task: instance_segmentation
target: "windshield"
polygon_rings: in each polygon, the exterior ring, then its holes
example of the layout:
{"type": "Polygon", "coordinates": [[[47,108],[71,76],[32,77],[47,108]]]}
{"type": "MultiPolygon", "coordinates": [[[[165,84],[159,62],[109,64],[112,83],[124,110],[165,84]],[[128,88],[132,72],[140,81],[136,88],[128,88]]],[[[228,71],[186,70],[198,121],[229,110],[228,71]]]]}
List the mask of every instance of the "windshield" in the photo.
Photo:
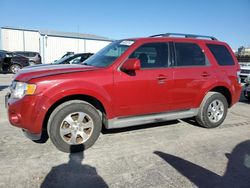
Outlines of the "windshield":
{"type": "Polygon", "coordinates": [[[91,66],[100,67],[106,67],[110,65],[126,51],[134,42],[135,41],[129,40],[122,40],[124,41],[119,40],[121,41],[116,41],[111,43],[101,50],[92,56],[82,63],[82,64],[91,66]]]}
{"type": "Polygon", "coordinates": [[[71,58],[75,55],[70,55],[66,56],[60,59],[55,61],[55,62],[52,63],[54,64],[64,64],[65,62],[66,61],[71,59],[69,58],[71,58]]]}

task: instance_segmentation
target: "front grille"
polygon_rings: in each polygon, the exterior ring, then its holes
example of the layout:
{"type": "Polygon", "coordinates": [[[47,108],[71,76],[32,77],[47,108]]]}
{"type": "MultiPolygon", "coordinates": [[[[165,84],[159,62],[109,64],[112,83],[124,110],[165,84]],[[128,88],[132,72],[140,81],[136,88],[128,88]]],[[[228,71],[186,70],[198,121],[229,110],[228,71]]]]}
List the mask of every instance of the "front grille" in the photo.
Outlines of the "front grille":
{"type": "Polygon", "coordinates": [[[250,70],[245,69],[241,69],[241,73],[248,74],[250,74],[250,70]]]}

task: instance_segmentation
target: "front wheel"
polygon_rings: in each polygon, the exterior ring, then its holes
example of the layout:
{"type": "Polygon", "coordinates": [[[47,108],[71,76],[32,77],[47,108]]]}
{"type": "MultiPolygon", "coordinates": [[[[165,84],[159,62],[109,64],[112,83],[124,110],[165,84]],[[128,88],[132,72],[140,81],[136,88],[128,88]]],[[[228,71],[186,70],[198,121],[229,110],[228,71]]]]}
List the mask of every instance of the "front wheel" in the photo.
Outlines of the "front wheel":
{"type": "Polygon", "coordinates": [[[52,113],[49,119],[48,124],[48,133],[51,140],[54,145],[60,150],[67,153],[74,152],[79,152],[85,150],[93,145],[100,135],[102,124],[101,118],[96,109],[90,104],[83,101],[77,100],[73,100],[64,103],[57,107],[52,113]]]}
{"type": "Polygon", "coordinates": [[[17,64],[14,64],[10,66],[10,71],[15,74],[16,73],[22,68],[21,66],[17,64]]]}
{"type": "Polygon", "coordinates": [[[226,98],[221,94],[217,92],[208,92],[204,98],[200,107],[198,114],[195,118],[198,124],[206,128],[213,128],[217,127],[222,124],[226,117],[228,108],[228,104],[226,98]]]}

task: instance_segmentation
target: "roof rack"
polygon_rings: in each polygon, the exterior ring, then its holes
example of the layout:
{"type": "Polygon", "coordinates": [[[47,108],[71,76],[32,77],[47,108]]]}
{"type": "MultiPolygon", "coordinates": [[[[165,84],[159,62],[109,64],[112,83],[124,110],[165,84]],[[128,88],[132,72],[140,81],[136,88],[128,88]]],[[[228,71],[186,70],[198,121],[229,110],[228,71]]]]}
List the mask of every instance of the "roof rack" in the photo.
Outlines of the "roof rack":
{"type": "Polygon", "coordinates": [[[208,38],[212,40],[217,40],[215,37],[211,36],[200,35],[190,34],[174,33],[167,33],[163,34],[159,34],[150,36],[151,37],[163,37],[178,36],[184,36],[186,38],[208,38]]]}

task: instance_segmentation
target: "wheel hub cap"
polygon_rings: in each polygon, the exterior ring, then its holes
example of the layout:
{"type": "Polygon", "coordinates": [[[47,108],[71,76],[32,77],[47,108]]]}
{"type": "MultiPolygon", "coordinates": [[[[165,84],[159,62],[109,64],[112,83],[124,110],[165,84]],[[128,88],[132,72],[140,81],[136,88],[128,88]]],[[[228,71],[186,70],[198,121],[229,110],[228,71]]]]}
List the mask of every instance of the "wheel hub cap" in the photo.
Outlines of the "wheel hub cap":
{"type": "Polygon", "coordinates": [[[212,123],[216,123],[220,121],[222,118],[224,114],[224,107],[223,103],[219,100],[215,100],[211,102],[208,108],[207,114],[208,118],[212,123]]]}
{"type": "Polygon", "coordinates": [[[93,128],[94,126],[92,118],[87,114],[83,112],[74,112],[65,117],[61,124],[60,129],[60,135],[63,140],[67,143],[71,145],[75,145],[84,143],[85,142],[89,139],[93,132],[93,128]]]}

